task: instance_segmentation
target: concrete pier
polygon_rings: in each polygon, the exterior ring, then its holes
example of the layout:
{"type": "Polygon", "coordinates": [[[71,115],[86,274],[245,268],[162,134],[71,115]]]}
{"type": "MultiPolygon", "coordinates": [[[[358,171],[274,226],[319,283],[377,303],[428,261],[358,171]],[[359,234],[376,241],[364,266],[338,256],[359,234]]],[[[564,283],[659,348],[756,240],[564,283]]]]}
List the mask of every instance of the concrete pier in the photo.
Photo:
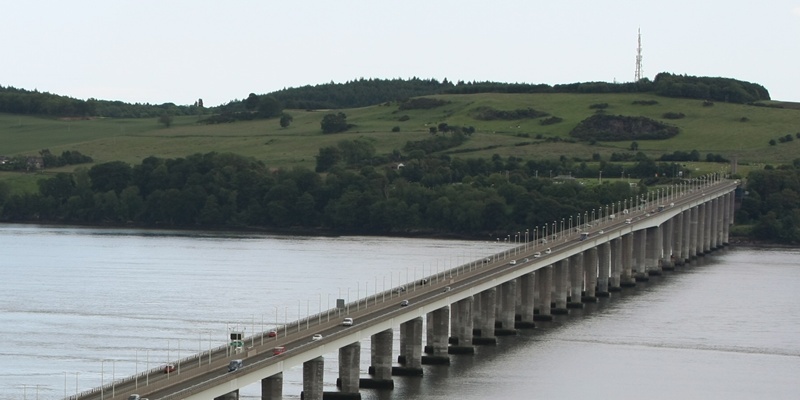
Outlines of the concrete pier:
{"type": "Polygon", "coordinates": [[[635,260],[634,267],[636,271],[635,278],[637,282],[645,282],[649,281],[649,277],[647,273],[647,258],[646,251],[648,247],[647,244],[647,230],[645,229],[633,232],[634,238],[634,258],[635,260]]]}
{"type": "Polygon", "coordinates": [[[611,243],[613,242],[607,242],[599,245],[597,250],[598,262],[597,286],[596,297],[609,297],[610,265],[611,243]]]}
{"type": "Polygon", "coordinates": [[[487,344],[493,345],[497,343],[495,334],[496,306],[495,308],[497,291],[496,287],[482,291],[479,295],[480,301],[480,315],[478,328],[479,336],[473,337],[473,343],[478,345],[487,344]]]}
{"type": "Polygon", "coordinates": [[[430,355],[427,356],[423,355],[421,360],[422,364],[440,364],[449,365],[450,362],[448,354],[450,313],[450,307],[443,307],[428,313],[427,324],[427,342],[430,349],[430,355]]]}
{"type": "Polygon", "coordinates": [[[303,363],[303,389],[302,398],[305,400],[323,400],[323,385],[324,363],[324,357],[318,357],[303,363]]]}
{"type": "Polygon", "coordinates": [[[620,259],[622,266],[622,274],[620,280],[620,286],[624,288],[636,287],[636,281],[632,270],[633,258],[633,251],[634,233],[624,235],[622,238],[621,255],[620,259]]]}
{"type": "Polygon", "coordinates": [[[517,284],[516,280],[510,280],[500,285],[500,297],[498,303],[498,312],[496,316],[498,324],[496,324],[495,331],[495,336],[502,336],[513,335],[517,333],[515,327],[516,304],[517,294],[517,284]]]}
{"type": "Polygon", "coordinates": [[[393,388],[392,371],[392,353],[393,333],[393,329],[388,329],[371,335],[371,344],[370,349],[371,361],[371,365],[368,372],[372,375],[372,378],[362,378],[359,386],[367,388],[393,388]]]}
{"type": "Polygon", "coordinates": [[[535,277],[536,273],[532,272],[522,276],[518,280],[518,291],[520,299],[519,310],[520,317],[514,326],[517,328],[531,328],[535,327],[534,319],[535,297],[535,293],[536,281],[535,277]]]}
{"type": "Polygon", "coordinates": [[[422,353],[422,318],[418,317],[400,324],[400,355],[398,358],[398,363],[403,364],[403,367],[393,367],[393,375],[422,375],[421,361],[422,353]]]}
{"type": "Polygon", "coordinates": [[[283,373],[278,373],[268,377],[261,380],[261,394],[262,392],[261,400],[281,400],[283,396],[282,387],[283,389],[283,373]]]}
{"type": "Polygon", "coordinates": [[[538,301],[535,305],[536,314],[534,316],[534,321],[552,321],[551,307],[553,287],[553,265],[549,265],[542,268],[536,272],[537,293],[535,297],[538,301]]]}
{"type": "Polygon", "coordinates": [[[569,259],[562,259],[553,266],[553,301],[555,304],[551,310],[551,314],[556,315],[564,315],[568,314],[567,303],[567,282],[569,274],[569,269],[570,263],[569,259]]]}
{"type": "Polygon", "coordinates": [[[622,238],[619,237],[612,240],[610,243],[611,248],[610,253],[610,271],[608,292],[617,292],[621,291],[622,273],[623,269],[622,262],[622,238]]]}
{"type": "Polygon", "coordinates": [[[568,299],[567,308],[571,308],[575,309],[585,307],[581,301],[584,284],[584,253],[582,252],[570,257],[569,264],[569,278],[568,299]]]}
{"type": "Polygon", "coordinates": [[[359,392],[360,376],[360,365],[361,345],[359,341],[352,344],[339,348],[339,374],[338,385],[343,393],[355,394],[359,392]]]}
{"type": "Polygon", "coordinates": [[[584,291],[579,300],[583,303],[596,302],[598,301],[596,293],[598,270],[598,260],[599,256],[598,247],[594,247],[584,252],[582,270],[578,272],[582,273],[584,284],[584,291]]]}

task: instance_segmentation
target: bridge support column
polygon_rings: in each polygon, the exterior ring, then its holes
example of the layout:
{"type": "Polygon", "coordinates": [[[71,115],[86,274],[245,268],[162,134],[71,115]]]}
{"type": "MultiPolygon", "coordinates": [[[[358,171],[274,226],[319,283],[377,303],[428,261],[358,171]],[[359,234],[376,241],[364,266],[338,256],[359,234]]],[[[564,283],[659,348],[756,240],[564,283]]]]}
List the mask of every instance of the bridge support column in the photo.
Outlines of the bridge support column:
{"type": "Polygon", "coordinates": [[[497,321],[500,327],[495,329],[495,335],[499,336],[516,334],[515,322],[517,291],[517,284],[516,280],[511,280],[500,285],[500,298],[498,302],[499,308],[497,316],[497,321]]]}
{"type": "Polygon", "coordinates": [[[261,380],[261,400],[282,400],[283,376],[282,372],[276,374],[268,377],[261,380]]]}
{"type": "Polygon", "coordinates": [[[620,284],[621,287],[636,287],[636,282],[635,277],[632,271],[633,261],[633,246],[635,233],[630,233],[625,235],[621,239],[621,254],[620,259],[622,267],[622,272],[620,284]]]}
{"type": "Polygon", "coordinates": [[[698,254],[698,241],[699,237],[698,232],[698,220],[700,213],[699,206],[694,206],[689,211],[689,256],[689,260],[693,260],[697,258],[698,254]]]}
{"type": "Polygon", "coordinates": [[[305,400],[323,400],[323,384],[324,362],[324,357],[318,357],[303,363],[303,389],[302,398],[305,400]]]}
{"type": "Polygon", "coordinates": [[[555,306],[551,310],[552,315],[564,315],[568,314],[567,303],[567,282],[569,275],[570,259],[561,259],[553,267],[553,294],[555,306]]]}
{"type": "Polygon", "coordinates": [[[706,218],[707,210],[706,203],[702,203],[698,205],[698,237],[697,244],[698,248],[697,252],[698,256],[705,255],[706,251],[705,243],[707,222],[706,218]]]}
{"type": "Polygon", "coordinates": [[[450,354],[474,354],[473,339],[473,311],[474,297],[470,296],[455,303],[451,308],[451,329],[452,333],[455,337],[457,345],[450,346],[449,351],[450,354]]]}
{"type": "Polygon", "coordinates": [[[580,298],[582,303],[593,302],[597,302],[596,292],[598,269],[598,247],[594,247],[584,252],[584,257],[581,274],[583,276],[585,284],[584,294],[580,298]]]}
{"type": "Polygon", "coordinates": [[[535,296],[535,287],[536,283],[535,276],[536,272],[531,272],[520,277],[519,282],[518,291],[520,295],[520,320],[515,324],[515,328],[531,328],[535,327],[534,320],[535,296]]]}
{"type": "Polygon", "coordinates": [[[450,362],[448,354],[449,335],[450,309],[449,305],[435,310],[427,314],[427,340],[426,353],[433,354],[429,356],[422,356],[422,364],[440,364],[449,365],[450,362]]]}
{"type": "Polygon", "coordinates": [[[645,253],[645,271],[650,276],[657,275],[661,275],[662,272],[658,265],[660,260],[662,251],[661,227],[652,227],[647,229],[646,237],[647,237],[645,253]]]}
{"type": "Polygon", "coordinates": [[[619,237],[612,240],[610,243],[611,248],[610,253],[610,268],[609,285],[608,292],[617,292],[621,290],[622,262],[622,238],[619,237]]]}
{"type": "Polygon", "coordinates": [[[584,306],[581,300],[583,295],[584,281],[584,266],[585,252],[582,252],[570,257],[569,265],[568,292],[569,294],[568,299],[567,308],[583,308],[584,306]]]}
{"type": "Polygon", "coordinates": [[[719,208],[720,204],[719,197],[717,197],[709,202],[711,212],[709,229],[710,233],[709,242],[709,249],[712,251],[718,249],[719,229],[719,223],[721,215],[719,208]]]}
{"type": "Polygon", "coordinates": [[[728,195],[723,195],[717,198],[717,234],[713,236],[715,236],[717,241],[715,244],[716,248],[720,248],[725,245],[725,206],[727,202],[725,198],[728,195]]]}
{"type": "Polygon", "coordinates": [[[681,240],[681,254],[683,261],[682,266],[690,262],[691,238],[691,209],[687,209],[682,212],[682,218],[683,234],[681,240]]]}
{"type": "Polygon", "coordinates": [[[360,365],[361,345],[359,341],[352,344],[339,348],[339,378],[336,385],[340,387],[341,392],[351,394],[358,394],[360,382],[360,365]]]}
{"type": "Polygon", "coordinates": [[[683,252],[683,235],[684,229],[683,225],[684,216],[684,212],[679,212],[673,219],[672,251],[672,260],[674,266],[681,266],[684,264],[685,256],[683,252]]]}
{"type": "Polygon", "coordinates": [[[370,345],[371,364],[369,371],[373,378],[360,379],[360,386],[366,388],[382,388],[393,389],[392,370],[392,353],[393,329],[388,329],[371,335],[371,347],[370,345]]]}
{"type": "Polygon", "coordinates": [[[705,203],[706,215],[704,226],[704,253],[708,254],[712,251],[712,247],[713,225],[713,200],[710,200],[705,203]]]}
{"type": "Polygon", "coordinates": [[[674,234],[674,218],[671,218],[666,221],[662,228],[662,250],[663,252],[661,258],[661,269],[670,271],[674,270],[674,259],[675,261],[673,244],[674,234]]]}
{"type": "Polygon", "coordinates": [[[635,278],[637,282],[645,282],[649,280],[647,272],[646,249],[648,248],[647,243],[647,229],[643,229],[634,232],[634,254],[635,262],[634,266],[635,270],[635,278]]]}
{"type": "Polygon", "coordinates": [[[486,290],[485,290],[479,294],[480,302],[480,315],[478,327],[480,337],[473,337],[473,344],[496,344],[495,330],[496,312],[496,302],[497,288],[491,288],[486,290]]]}
{"type": "Polygon", "coordinates": [[[597,249],[598,261],[597,286],[596,297],[609,297],[609,286],[610,264],[611,242],[606,242],[599,245],[597,249]]]}
{"type": "Polygon", "coordinates": [[[400,324],[400,333],[401,337],[400,344],[400,354],[397,361],[405,367],[397,367],[393,368],[393,375],[422,375],[421,361],[422,351],[422,318],[418,317],[400,324]]]}
{"type": "Polygon", "coordinates": [[[538,270],[536,274],[537,293],[538,303],[535,304],[535,308],[538,312],[534,316],[534,321],[552,321],[551,306],[553,286],[553,265],[549,265],[538,270]]]}
{"type": "Polygon", "coordinates": [[[726,211],[724,221],[724,225],[723,242],[725,245],[729,244],[730,232],[730,226],[733,224],[735,208],[735,193],[731,192],[726,195],[726,211]]]}

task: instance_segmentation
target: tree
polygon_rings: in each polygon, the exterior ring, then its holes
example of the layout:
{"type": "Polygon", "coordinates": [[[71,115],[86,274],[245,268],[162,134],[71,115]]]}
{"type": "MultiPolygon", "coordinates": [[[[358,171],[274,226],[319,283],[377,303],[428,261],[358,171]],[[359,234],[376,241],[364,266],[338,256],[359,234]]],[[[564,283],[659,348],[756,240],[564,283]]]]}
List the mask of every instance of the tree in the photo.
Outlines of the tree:
{"type": "Polygon", "coordinates": [[[293,121],[293,117],[287,113],[283,113],[280,118],[280,125],[283,129],[284,128],[288,127],[293,121]]]}
{"type": "Polygon", "coordinates": [[[166,129],[170,127],[173,121],[173,116],[167,113],[164,113],[159,116],[158,121],[160,123],[166,127],[166,129]]]}
{"type": "Polygon", "coordinates": [[[635,151],[637,151],[639,147],[638,142],[634,141],[630,144],[630,150],[635,151]]]}
{"type": "Polygon", "coordinates": [[[324,116],[321,122],[321,126],[323,133],[337,133],[346,131],[350,127],[347,123],[346,116],[344,113],[340,112],[336,114],[328,114],[324,116]]]}
{"type": "Polygon", "coordinates": [[[282,108],[280,104],[274,97],[269,96],[265,96],[260,98],[257,109],[260,116],[264,118],[269,118],[281,115],[282,111],[282,108]]]}
{"type": "Polygon", "coordinates": [[[250,93],[248,97],[244,102],[245,109],[249,111],[254,111],[258,108],[260,101],[259,97],[255,94],[254,93],[250,93]]]}
{"type": "Polygon", "coordinates": [[[317,158],[315,172],[324,172],[329,170],[337,163],[342,159],[342,155],[340,150],[338,147],[330,146],[328,147],[324,147],[319,149],[319,154],[315,157],[317,158]]]}

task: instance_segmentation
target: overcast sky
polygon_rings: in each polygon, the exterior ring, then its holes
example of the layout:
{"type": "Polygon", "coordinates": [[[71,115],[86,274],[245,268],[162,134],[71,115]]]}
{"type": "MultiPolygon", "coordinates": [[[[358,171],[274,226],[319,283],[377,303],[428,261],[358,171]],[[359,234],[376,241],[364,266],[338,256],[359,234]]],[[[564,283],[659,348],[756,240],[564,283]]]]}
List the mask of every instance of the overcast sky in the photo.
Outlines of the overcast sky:
{"type": "Polygon", "coordinates": [[[651,79],[659,72],[732,78],[763,84],[775,100],[800,101],[800,0],[681,0],[659,1],[623,0],[417,1],[361,0],[227,1],[185,0],[51,0],[0,0],[0,85],[48,92],[82,99],[93,98],[130,102],[191,104],[201,97],[207,107],[284,88],[365,78],[419,78],[555,84],[592,81],[627,82],[634,80],[638,28],[642,29],[643,75],[651,79]]]}

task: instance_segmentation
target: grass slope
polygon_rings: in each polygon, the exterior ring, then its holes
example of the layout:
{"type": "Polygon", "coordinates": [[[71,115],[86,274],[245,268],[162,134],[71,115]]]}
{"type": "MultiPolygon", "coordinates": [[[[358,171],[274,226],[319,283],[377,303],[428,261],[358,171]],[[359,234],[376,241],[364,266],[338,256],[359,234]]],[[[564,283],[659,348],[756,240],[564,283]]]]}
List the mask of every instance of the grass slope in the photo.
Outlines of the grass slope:
{"type": "MultiPolygon", "coordinates": [[[[612,152],[629,152],[630,142],[567,143],[543,141],[535,137],[570,139],[569,133],[574,126],[596,112],[588,106],[598,103],[608,103],[607,114],[648,117],[677,126],[681,133],[668,141],[639,141],[639,150],[653,157],[679,150],[721,154],[727,158],[738,157],[741,164],[778,164],[790,162],[800,154],[800,140],[769,146],[769,140],[800,132],[800,108],[773,108],[721,103],[705,108],[701,101],[660,97],[644,94],[483,94],[470,95],[442,95],[434,97],[449,101],[446,105],[430,110],[399,110],[396,104],[341,110],[355,127],[346,133],[323,135],[319,123],[327,111],[286,110],[295,118],[289,128],[281,128],[277,119],[210,125],[197,124],[197,117],[177,117],[170,128],[165,128],[154,119],[114,119],[62,120],[0,114],[0,156],[35,155],[43,148],[59,155],[64,150],[76,150],[101,162],[120,160],[135,164],[150,156],[173,158],[212,151],[237,153],[262,160],[271,167],[288,168],[299,166],[313,169],[318,148],[333,145],[342,140],[362,137],[372,139],[378,153],[388,153],[403,146],[408,140],[419,140],[429,136],[429,128],[440,123],[476,127],[476,134],[452,154],[459,157],[515,156],[524,159],[542,159],[563,157],[589,159],[596,152],[606,161],[612,152]],[[502,110],[533,108],[564,119],[560,123],[544,126],[536,119],[509,121],[478,121],[469,112],[480,105],[502,110]],[[684,113],[686,118],[675,120],[662,119],[665,112],[684,113]],[[656,100],[656,105],[634,105],[636,100],[656,100]],[[403,114],[410,118],[406,121],[398,121],[403,114]],[[400,127],[400,132],[390,132],[394,126],[400,127]]],[[[2,180],[14,179],[16,186],[26,179],[8,173],[0,175],[2,180]]]]}

